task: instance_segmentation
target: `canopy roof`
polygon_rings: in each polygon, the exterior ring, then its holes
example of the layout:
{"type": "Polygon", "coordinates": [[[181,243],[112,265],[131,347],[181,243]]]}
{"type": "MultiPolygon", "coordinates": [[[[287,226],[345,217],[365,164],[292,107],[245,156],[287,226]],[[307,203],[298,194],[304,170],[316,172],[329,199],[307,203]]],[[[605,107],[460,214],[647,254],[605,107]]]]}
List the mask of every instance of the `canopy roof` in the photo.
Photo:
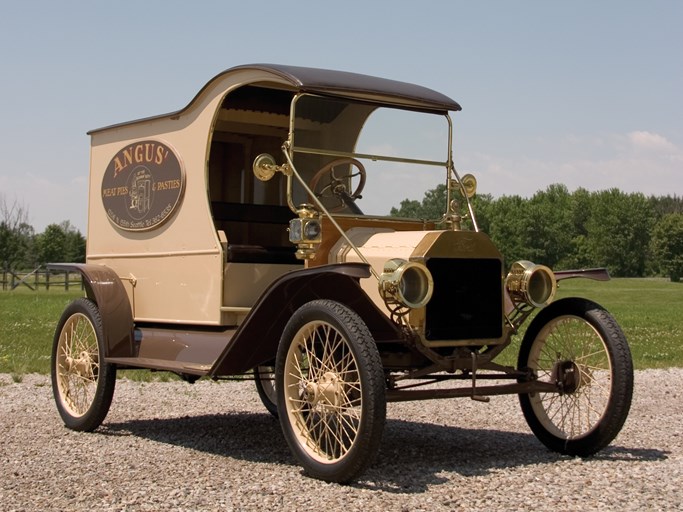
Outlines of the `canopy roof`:
{"type": "Polygon", "coordinates": [[[305,92],[367,100],[441,112],[462,110],[460,105],[450,98],[440,93],[428,88],[414,84],[350,72],[304,67],[270,64],[253,64],[233,68],[225,73],[238,69],[257,69],[271,73],[285,80],[300,92],[305,92]]]}
{"type": "Polygon", "coordinates": [[[242,72],[255,71],[262,77],[256,82],[241,83],[241,85],[274,83],[289,86],[296,92],[310,93],[392,105],[397,107],[437,113],[444,113],[461,110],[461,106],[450,98],[434,90],[414,84],[350,72],[304,67],[273,64],[249,64],[231,68],[217,75],[206,84],[186,107],[178,111],[91,130],[89,134],[134,123],[159,118],[178,116],[188,110],[209,86],[222,80],[227,80],[226,88],[235,83],[230,81],[230,75],[238,75],[242,72]]]}

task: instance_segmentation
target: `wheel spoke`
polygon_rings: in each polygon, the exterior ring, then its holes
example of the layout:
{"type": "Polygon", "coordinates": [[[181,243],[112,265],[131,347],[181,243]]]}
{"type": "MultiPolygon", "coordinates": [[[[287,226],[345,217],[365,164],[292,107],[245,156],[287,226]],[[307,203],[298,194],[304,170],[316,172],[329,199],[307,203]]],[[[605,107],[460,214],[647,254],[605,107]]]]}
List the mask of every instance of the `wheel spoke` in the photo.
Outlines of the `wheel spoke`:
{"type": "Polygon", "coordinates": [[[89,319],[82,314],[76,314],[69,318],[60,335],[56,353],[57,382],[66,407],[72,415],[78,417],[86,413],[92,402],[100,371],[97,341],[94,329],[89,319]]]}
{"type": "Polygon", "coordinates": [[[569,362],[573,365],[576,382],[570,385],[569,391],[561,394],[539,393],[530,396],[531,404],[541,422],[548,431],[561,438],[572,439],[585,435],[597,426],[603,415],[608,403],[611,390],[611,366],[605,343],[595,329],[587,322],[581,318],[572,316],[560,316],[550,321],[539,333],[530,351],[529,364],[539,380],[549,382],[565,372],[569,362]]]}
{"type": "Polygon", "coordinates": [[[320,321],[310,323],[300,330],[288,353],[285,391],[287,399],[288,411],[301,444],[313,457],[326,463],[344,458],[357,438],[361,415],[362,399],[361,385],[358,378],[357,362],[346,338],[331,324],[320,321]]]}

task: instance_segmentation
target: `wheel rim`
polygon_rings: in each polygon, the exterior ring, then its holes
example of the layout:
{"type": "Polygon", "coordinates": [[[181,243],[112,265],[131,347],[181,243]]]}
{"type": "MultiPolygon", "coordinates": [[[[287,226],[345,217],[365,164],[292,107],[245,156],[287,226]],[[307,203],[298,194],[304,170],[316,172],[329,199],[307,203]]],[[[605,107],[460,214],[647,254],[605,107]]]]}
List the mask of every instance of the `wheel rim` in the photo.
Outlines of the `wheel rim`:
{"type": "Polygon", "coordinates": [[[93,401],[97,386],[99,373],[99,354],[97,337],[93,324],[85,315],[78,313],[71,316],[65,323],[60,333],[57,349],[56,362],[57,385],[62,403],[73,417],[81,417],[87,412],[93,401]]]}
{"type": "Polygon", "coordinates": [[[549,322],[539,333],[532,346],[529,356],[529,366],[536,374],[539,381],[556,383],[558,380],[564,384],[564,391],[557,393],[538,393],[530,394],[529,399],[536,416],[546,429],[555,436],[567,440],[580,438],[589,434],[597,427],[604,416],[609,403],[612,386],[612,367],[607,347],[601,336],[593,326],[582,318],[567,315],[558,317],[549,322]]]}
{"type": "Polygon", "coordinates": [[[306,324],[295,335],[289,347],[285,364],[284,381],[285,400],[288,418],[300,447],[314,460],[327,464],[341,460],[352,448],[358,437],[362,412],[362,393],[357,361],[346,338],[334,327],[327,322],[317,321],[306,324]]]}

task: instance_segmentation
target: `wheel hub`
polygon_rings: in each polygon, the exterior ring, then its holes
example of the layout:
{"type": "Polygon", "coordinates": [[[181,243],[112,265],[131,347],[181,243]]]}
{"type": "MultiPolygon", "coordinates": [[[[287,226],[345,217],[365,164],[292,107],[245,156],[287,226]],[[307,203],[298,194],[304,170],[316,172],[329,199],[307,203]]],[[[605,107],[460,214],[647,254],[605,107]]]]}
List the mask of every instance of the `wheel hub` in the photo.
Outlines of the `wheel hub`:
{"type": "Polygon", "coordinates": [[[309,381],[305,386],[305,392],[306,400],[313,406],[317,405],[338,407],[341,401],[340,399],[342,392],[343,383],[339,378],[337,374],[333,372],[327,372],[317,381],[309,381]]]}
{"type": "Polygon", "coordinates": [[[582,380],[581,368],[574,361],[561,361],[556,363],[553,369],[553,374],[554,380],[559,386],[563,393],[570,394],[575,392],[583,385],[587,383],[582,380]]]}
{"type": "Polygon", "coordinates": [[[74,358],[69,356],[66,359],[66,368],[68,372],[77,374],[82,377],[90,377],[92,374],[92,360],[89,353],[85,351],[80,353],[78,358],[74,358]]]}

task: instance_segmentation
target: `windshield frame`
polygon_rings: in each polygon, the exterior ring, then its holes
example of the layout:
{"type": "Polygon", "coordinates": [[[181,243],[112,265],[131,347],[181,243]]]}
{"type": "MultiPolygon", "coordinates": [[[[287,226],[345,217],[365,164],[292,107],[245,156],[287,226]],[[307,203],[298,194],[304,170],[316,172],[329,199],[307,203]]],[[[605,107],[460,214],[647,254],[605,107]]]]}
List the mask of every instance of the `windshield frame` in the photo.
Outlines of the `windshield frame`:
{"type": "MultiPolygon", "coordinates": [[[[306,97],[315,97],[324,99],[329,97],[305,92],[301,92],[294,95],[291,103],[289,124],[288,145],[289,155],[293,162],[295,153],[310,154],[339,158],[343,157],[365,159],[376,161],[396,162],[413,164],[439,166],[448,169],[452,168],[452,147],[453,127],[452,120],[448,112],[438,113],[412,108],[405,108],[392,104],[375,104],[379,108],[419,112],[428,115],[442,116],[446,118],[448,124],[447,159],[442,161],[436,160],[415,159],[386,155],[341,151],[328,150],[301,146],[297,146],[295,141],[296,111],[297,104],[300,99],[306,97]]],[[[368,102],[347,98],[331,97],[329,98],[338,101],[342,100],[350,104],[367,104],[368,102]]],[[[360,129],[356,137],[357,143],[360,129]]]]}
{"type": "MultiPolygon", "coordinates": [[[[443,221],[459,216],[455,210],[453,196],[458,190],[465,201],[467,210],[475,231],[479,229],[471,202],[463,186],[462,181],[453,163],[453,124],[449,113],[406,107],[390,103],[373,102],[331,95],[330,96],[306,92],[297,92],[292,98],[290,108],[288,138],[283,147],[283,151],[297,179],[310,194],[310,191],[294,166],[295,154],[305,154],[341,158],[353,158],[441,167],[445,169],[445,180],[447,196],[443,209],[443,221]],[[295,137],[297,104],[304,97],[311,97],[341,101],[351,104],[363,104],[391,110],[409,111],[446,117],[448,131],[446,160],[433,160],[417,159],[378,154],[360,153],[353,151],[341,151],[322,149],[296,145],[295,137]]],[[[356,145],[365,122],[363,122],[355,135],[354,147],[356,145]]],[[[333,217],[322,205],[318,204],[322,212],[328,216],[333,217]]],[[[371,218],[380,216],[371,214],[362,216],[371,218]]],[[[291,184],[288,192],[291,198],[291,184]]]]}

